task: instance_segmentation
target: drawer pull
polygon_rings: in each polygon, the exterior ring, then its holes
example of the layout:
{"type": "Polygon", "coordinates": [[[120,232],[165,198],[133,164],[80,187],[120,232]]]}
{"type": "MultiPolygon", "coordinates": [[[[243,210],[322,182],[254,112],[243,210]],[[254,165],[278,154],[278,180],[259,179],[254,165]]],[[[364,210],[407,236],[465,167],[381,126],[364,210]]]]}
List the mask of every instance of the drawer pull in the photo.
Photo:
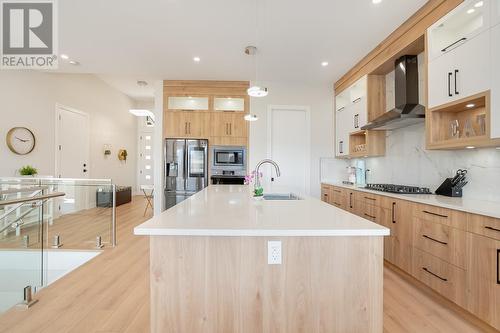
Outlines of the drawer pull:
{"type": "Polygon", "coordinates": [[[423,210],[424,213],[440,217],[444,218],[448,218],[448,216],[446,215],[444,215],[432,212],[425,210],[423,210]]]}
{"type": "Polygon", "coordinates": [[[376,219],[376,217],[368,214],[364,213],[364,215],[373,219],[376,219]]]}
{"type": "Polygon", "coordinates": [[[421,236],[425,238],[426,238],[435,242],[439,243],[443,245],[447,245],[449,243],[441,241],[440,241],[436,239],[431,237],[424,234],[424,235],[421,236]]]}
{"type": "Polygon", "coordinates": [[[342,205],[340,203],[334,202],[334,206],[335,205],[340,207],[342,205]]]}
{"type": "Polygon", "coordinates": [[[497,249],[497,284],[500,284],[500,266],[499,268],[500,264],[499,262],[500,260],[500,249],[497,249]]]}
{"type": "Polygon", "coordinates": [[[349,205],[351,209],[353,208],[353,204],[352,199],[353,194],[351,191],[350,196],[349,205]]]}
{"type": "Polygon", "coordinates": [[[376,201],[376,198],[372,198],[368,197],[365,196],[364,198],[368,200],[376,201]]]}
{"type": "Polygon", "coordinates": [[[441,280],[446,282],[447,280],[448,282],[448,279],[440,277],[440,276],[432,272],[428,269],[426,267],[422,267],[423,270],[428,273],[435,277],[439,278],[441,280]]]}
{"type": "Polygon", "coordinates": [[[495,231],[500,232],[500,229],[494,228],[495,227],[485,226],[484,228],[495,231]]]}
{"type": "Polygon", "coordinates": [[[392,223],[396,223],[395,211],[396,207],[396,202],[393,202],[392,205],[392,223]]]}
{"type": "Polygon", "coordinates": [[[332,190],[337,193],[341,193],[341,190],[334,190],[336,189],[332,190]]]}

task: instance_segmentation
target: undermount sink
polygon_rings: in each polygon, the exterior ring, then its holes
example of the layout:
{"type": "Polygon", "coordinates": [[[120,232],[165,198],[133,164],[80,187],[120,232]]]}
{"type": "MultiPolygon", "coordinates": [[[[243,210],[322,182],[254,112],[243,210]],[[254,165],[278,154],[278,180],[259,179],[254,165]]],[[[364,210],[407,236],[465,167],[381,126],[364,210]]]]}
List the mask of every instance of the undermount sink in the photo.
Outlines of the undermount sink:
{"type": "Polygon", "coordinates": [[[263,197],[264,200],[302,200],[302,198],[301,198],[296,195],[292,193],[287,193],[285,194],[264,194],[263,197]]]}

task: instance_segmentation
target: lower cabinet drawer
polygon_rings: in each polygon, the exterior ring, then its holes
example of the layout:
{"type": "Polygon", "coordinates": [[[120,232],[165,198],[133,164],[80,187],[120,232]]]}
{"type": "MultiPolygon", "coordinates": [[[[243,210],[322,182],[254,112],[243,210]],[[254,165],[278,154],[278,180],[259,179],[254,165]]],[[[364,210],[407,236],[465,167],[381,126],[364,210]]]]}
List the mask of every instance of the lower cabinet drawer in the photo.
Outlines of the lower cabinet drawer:
{"type": "Polygon", "coordinates": [[[493,218],[479,215],[472,214],[468,214],[467,219],[467,230],[471,232],[489,237],[500,241],[500,219],[493,218]]]}
{"type": "Polygon", "coordinates": [[[466,271],[460,268],[450,264],[438,258],[428,254],[414,247],[412,265],[412,275],[416,278],[448,299],[463,307],[466,305],[466,271]]]}
{"type": "Polygon", "coordinates": [[[447,262],[462,268],[466,269],[466,232],[445,225],[417,218],[415,218],[413,224],[414,228],[413,237],[413,245],[419,249],[435,256],[447,262]]]}
{"type": "Polygon", "coordinates": [[[347,209],[347,191],[341,188],[337,187],[332,187],[331,191],[332,195],[331,204],[335,205],[335,206],[345,210],[347,209]]]}
{"type": "Polygon", "coordinates": [[[357,215],[369,220],[378,224],[382,225],[386,224],[384,222],[386,214],[384,209],[378,206],[373,205],[365,202],[357,202],[357,215]]]}

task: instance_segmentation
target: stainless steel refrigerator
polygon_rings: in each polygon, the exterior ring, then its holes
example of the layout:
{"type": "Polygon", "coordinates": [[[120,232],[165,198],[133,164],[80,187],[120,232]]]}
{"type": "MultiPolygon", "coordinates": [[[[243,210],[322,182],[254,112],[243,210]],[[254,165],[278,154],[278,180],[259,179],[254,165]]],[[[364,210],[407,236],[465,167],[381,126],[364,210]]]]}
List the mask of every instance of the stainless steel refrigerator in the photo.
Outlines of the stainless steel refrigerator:
{"type": "Polygon", "coordinates": [[[186,139],[165,139],[165,210],[184,200],[204,188],[208,185],[208,140],[186,139]]]}

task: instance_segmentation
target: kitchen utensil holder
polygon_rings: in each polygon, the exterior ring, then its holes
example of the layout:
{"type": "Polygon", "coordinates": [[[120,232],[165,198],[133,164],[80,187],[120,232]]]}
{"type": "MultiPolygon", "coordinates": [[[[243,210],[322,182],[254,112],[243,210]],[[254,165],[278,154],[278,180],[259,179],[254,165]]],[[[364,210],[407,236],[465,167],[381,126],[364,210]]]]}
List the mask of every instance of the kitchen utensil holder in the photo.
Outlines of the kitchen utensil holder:
{"type": "Polygon", "coordinates": [[[452,185],[452,178],[447,178],[439,187],[435,192],[436,194],[445,196],[454,197],[462,197],[462,188],[456,188],[458,187],[452,185]]]}

